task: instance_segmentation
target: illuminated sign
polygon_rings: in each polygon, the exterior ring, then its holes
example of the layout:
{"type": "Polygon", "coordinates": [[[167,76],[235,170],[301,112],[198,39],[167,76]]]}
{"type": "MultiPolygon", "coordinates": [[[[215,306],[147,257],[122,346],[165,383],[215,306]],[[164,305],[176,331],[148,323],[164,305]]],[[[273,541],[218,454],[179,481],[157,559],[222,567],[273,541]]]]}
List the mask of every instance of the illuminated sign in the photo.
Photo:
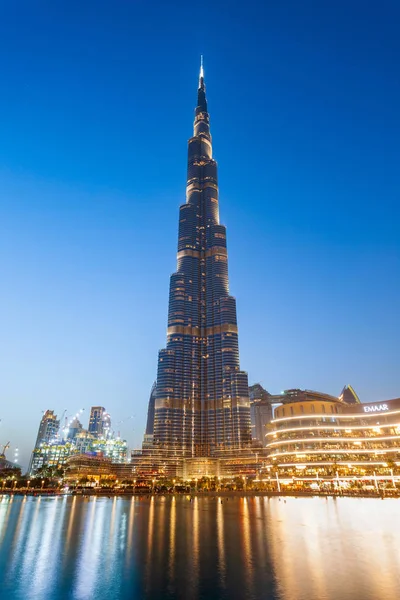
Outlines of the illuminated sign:
{"type": "Polygon", "coordinates": [[[364,412],[368,413],[373,412],[380,412],[389,410],[389,408],[387,404],[378,404],[380,405],[369,406],[365,406],[364,408],[364,412]]]}

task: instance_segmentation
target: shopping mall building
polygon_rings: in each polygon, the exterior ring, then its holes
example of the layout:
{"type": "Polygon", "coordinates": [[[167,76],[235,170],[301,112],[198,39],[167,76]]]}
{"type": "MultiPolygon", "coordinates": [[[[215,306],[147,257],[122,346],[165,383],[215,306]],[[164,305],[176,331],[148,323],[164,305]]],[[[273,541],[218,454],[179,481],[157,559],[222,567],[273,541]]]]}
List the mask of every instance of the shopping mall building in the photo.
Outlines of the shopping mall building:
{"type": "Polygon", "coordinates": [[[376,486],[378,480],[387,480],[394,485],[400,478],[400,398],[374,403],[344,402],[342,397],[337,398],[323,394],[302,392],[290,398],[275,410],[274,417],[266,434],[268,455],[263,471],[273,477],[288,481],[325,479],[346,481],[371,479],[376,486]]]}

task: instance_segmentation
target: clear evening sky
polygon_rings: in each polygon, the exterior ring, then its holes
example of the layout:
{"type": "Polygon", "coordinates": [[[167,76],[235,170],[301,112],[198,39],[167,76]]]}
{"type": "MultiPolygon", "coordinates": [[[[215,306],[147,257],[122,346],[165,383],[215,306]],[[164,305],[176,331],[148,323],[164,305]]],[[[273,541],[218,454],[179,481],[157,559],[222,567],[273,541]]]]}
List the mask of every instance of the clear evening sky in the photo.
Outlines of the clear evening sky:
{"type": "Polygon", "coordinates": [[[221,221],[228,229],[231,293],[237,297],[241,362],[252,383],[259,381],[272,393],[297,386],[337,394],[350,382],[364,402],[400,397],[400,239],[399,176],[400,154],[400,7],[397,0],[374,2],[348,0],[214,2],[110,0],[63,1],[17,0],[0,5],[0,444],[10,441],[22,451],[21,463],[26,467],[43,409],[72,414],[84,406],[86,427],[90,405],[104,405],[132,447],[141,443],[150,389],[156,376],[157,350],[165,345],[169,277],[176,267],[178,208],[185,198],[187,138],[191,137],[200,53],[204,58],[215,157],[219,164],[221,221]]]}

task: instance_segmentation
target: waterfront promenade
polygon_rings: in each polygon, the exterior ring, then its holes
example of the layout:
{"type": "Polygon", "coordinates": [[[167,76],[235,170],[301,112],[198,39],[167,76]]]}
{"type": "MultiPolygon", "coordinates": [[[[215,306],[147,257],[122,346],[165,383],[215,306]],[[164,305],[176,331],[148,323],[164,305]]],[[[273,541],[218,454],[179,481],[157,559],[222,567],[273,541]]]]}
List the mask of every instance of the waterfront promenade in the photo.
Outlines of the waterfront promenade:
{"type": "Polygon", "coordinates": [[[87,497],[91,496],[102,497],[152,497],[157,498],[164,497],[183,497],[192,498],[197,497],[212,498],[231,499],[246,497],[300,497],[304,498],[323,497],[330,497],[335,498],[339,497],[356,498],[400,498],[400,490],[388,489],[378,491],[374,490],[332,490],[328,491],[298,490],[267,491],[263,490],[235,491],[198,491],[170,492],[166,493],[162,492],[154,492],[141,490],[133,491],[106,489],[98,489],[88,488],[66,492],[57,488],[51,489],[39,490],[21,490],[5,489],[0,492],[0,498],[7,495],[36,497],[41,496],[79,496],[87,497]]]}

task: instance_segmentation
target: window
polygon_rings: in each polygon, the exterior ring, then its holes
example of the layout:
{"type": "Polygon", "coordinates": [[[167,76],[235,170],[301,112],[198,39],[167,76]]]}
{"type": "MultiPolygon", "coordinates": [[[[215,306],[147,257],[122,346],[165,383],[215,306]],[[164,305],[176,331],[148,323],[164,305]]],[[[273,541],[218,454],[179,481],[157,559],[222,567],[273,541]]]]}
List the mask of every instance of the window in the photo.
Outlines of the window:
{"type": "Polygon", "coordinates": [[[302,405],[301,404],[300,409],[301,413],[304,414],[304,406],[302,405]]]}
{"type": "Polygon", "coordinates": [[[290,407],[291,415],[295,414],[294,413],[293,407],[290,407]]]}
{"type": "Polygon", "coordinates": [[[334,407],[333,406],[329,407],[331,408],[331,413],[334,413],[334,407]]]}
{"type": "Polygon", "coordinates": [[[311,408],[311,413],[315,413],[315,407],[312,403],[311,408]]]}
{"type": "Polygon", "coordinates": [[[283,407],[282,412],[282,416],[285,416],[285,410],[283,407]]]}
{"type": "Polygon", "coordinates": [[[326,411],[325,410],[325,405],[322,405],[322,413],[326,414],[325,413],[326,411]]]}

